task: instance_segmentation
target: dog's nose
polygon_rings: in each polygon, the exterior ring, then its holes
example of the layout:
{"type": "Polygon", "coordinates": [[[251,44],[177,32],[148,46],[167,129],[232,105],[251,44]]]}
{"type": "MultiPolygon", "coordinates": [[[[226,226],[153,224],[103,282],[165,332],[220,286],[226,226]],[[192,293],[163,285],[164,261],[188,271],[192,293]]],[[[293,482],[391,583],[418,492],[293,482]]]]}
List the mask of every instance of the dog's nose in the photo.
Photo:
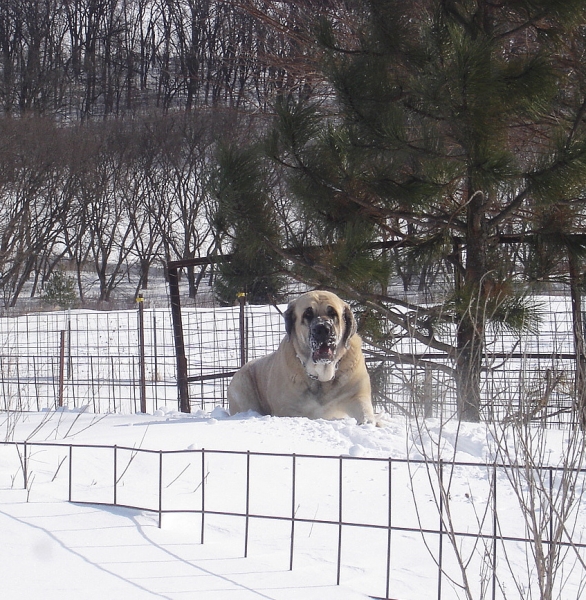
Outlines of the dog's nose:
{"type": "Polygon", "coordinates": [[[330,335],[331,331],[331,323],[322,321],[315,323],[312,328],[312,333],[315,340],[320,343],[325,343],[328,339],[330,335]]]}

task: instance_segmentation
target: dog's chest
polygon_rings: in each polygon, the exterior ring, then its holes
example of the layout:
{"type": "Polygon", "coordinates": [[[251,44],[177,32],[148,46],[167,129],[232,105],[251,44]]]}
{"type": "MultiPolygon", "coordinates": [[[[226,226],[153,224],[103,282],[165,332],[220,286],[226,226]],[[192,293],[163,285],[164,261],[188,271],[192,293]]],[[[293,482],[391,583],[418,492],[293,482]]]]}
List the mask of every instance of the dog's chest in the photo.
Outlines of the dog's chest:
{"type": "Polygon", "coordinates": [[[307,378],[306,383],[306,388],[304,394],[307,400],[311,399],[321,404],[328,402],[331,398],[337,386],[337,379],[331,380],[333,381],[323,382],[307,378]]]}

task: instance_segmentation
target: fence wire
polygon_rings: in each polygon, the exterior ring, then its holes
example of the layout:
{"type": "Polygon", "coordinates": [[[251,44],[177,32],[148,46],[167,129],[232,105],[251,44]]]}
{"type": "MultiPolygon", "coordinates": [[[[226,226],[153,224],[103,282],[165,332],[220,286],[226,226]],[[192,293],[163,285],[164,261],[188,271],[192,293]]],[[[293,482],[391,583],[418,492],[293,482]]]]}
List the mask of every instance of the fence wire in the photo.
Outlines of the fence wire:
{"type": "MultiPolygon", "coordinates": [[[[139,310],[109,312],[83,311],[42,313],[0,318],[0,407],[6,410],[40,410],[63,406],[71,408],[87,407],[96,412],[135,412],[141,409],[141,392],[145,395],[147,413],[177,402],[176,360],[171,315],[169,309],[145,309],[143,314],[144,356],[140,352],[139,310]]],[[[575,359],[569,298],[544,296],[538,300],[543,309],[539,333],[519,336],[507,331],[488,331],[482,380],[483,416],[488,419],[520,417],[533,421],[564,426],[571,423],[575,359]]],[[[242,343],[247,360],[262,356],[276,349],[284,333],[282,314],[276,306],[245,306],[242,328],[237,307],[219,308],[183,308],[182,316],[190,386],[189,394],[192,407],[206,409],[225,404],[227,387],[232,373],[240,367],[242,343]],[[242,329],[246,339],[240,339],[242,329]]],[[[390,360],[377,349],[365,344],[365,353],[373,385],[376,408],[390,413],[450,418],[456,411],[456,396],[453,378],[444,371],[390,360]]],[[[393,351],[420,356],[431,362],[450,367],[446,359],[408,338],[390,339],[393,351]]]]}

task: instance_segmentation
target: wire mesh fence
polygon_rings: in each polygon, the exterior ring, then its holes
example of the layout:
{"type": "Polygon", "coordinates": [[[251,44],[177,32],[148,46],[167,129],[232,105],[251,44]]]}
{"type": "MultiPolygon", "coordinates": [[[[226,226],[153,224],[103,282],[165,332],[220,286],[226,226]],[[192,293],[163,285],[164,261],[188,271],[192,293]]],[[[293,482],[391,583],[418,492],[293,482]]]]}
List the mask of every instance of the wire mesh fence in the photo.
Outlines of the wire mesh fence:
{"type": "MultiPolygon", "coordinates": [[[[541,321],[537,333],[520,333],[487,326],[481,378],[481,416],[487,420],[504,420],[517,418],[539,423],[564,427],[575,422],[574,389],[576,361],[570,300],[562,296],[534,298],[541,309],[541,321]]],[[[397,361],[390,362],[383,356],[377,360],[377,352],[365,347],[379,406],[392,414],[447,418],[457,414],[457,399],[454,377],[447,372],[454,365],[442,354],[438,354],[413,339],[401,339],[394,348],[397,352],[424,359],[428,364],[423,367],[397,361]]]]}
{"type": "MultiPolygon", "coordinates": [[[[62,405],[71,408],[89,406],[96,412],[133,412],[139,410],[140,368],[138,311],[97,312],[73,311],[32,314],[0,319],[0,392],[2,405],[5,410],[39,410],[62,405]]],[[[168,311],[164,310],[149,311],[145,324],[145,378],[151,411],[160,402],[165,402],[176,397],[174,356],[168,311]]]]}
{"type": "MultiPolygon", "coordinates": [[[[34,501],[36,490],[62,500],[155,512],[161,527],[166,515],[196,516],[198,521],[191,522],[194,543],[205,544],[208,534],[229,523],[231,534],[241,539],[242,557],[247,557],[269,540],[291,570],[308,555],[320,555],[325,569],[330,568],[332,585],[351,579],[353,585],[372,597],[410,598],[395,575],[408,565],[412,577],[427,581],[426,598],[462,598],[467,585],[474,597],[505,598],[514,586],[536,588],[536,573],[513,570],[535,555],[537,545],[565,556],[565,569],[559,583],[570,598],[582,586],[586,546],[583,527],[577,517],[585,507],[586,470],[567,467],[531,467],[543,487],[531,493],[544,497],[542,509],[551,517],[542,521],[544,530],[532,531],[520,511],[517,515],[507,498],[517,493],[510,470],[524,470],[524,465],[414,460],[404,459],[208,450],[204,449],[165,451],[116,446],[4,442],[0,447],[2,464],[16,466],[29,501],[34,501]],[[556,502],[571,479],[575,492],[560,536],[555,535],[557,520],[561,518],[556,502]],[[469,581],[463,582],[460,562],[465,559],[469,581]],[[266,472],[271,474],[268,494],[266,472]]],[[[21,487],[9,469],[3,469],[0,487],[21,487]]]]}
{"type": "MultiPolygon", "coordinates": [[[[136,412],[144,408],[148,413],[177,401],[177,381],[173,326],[169,309],[137,310],[109,312],[87,311],[52,312],[0,318],[0,407],[6,410],[40,410],[63,406],[71,408],[89,407],[95,412],[136,412]]],[[[563,425],[571,422],[575,359],[569,298],[545,297],[538,300],[542,306],[542,320],[538,333],[519,336],[507,331],[488,331],[484,367],[482,374],[483,416],[489,419],[502,419],[517,415],[531,420],[563,425]]],[[[242,323],[238,307],[216,308],[184,308],[182,314],[192,407],[206,409],[225,403],[226,391],[231,375],[241,365],[243,348],[245,360],[262,356],[276,349],[284,333],[281,308],[272,306],[244,306],[242,323]]],[[[444,370],[391,360],[377,349],[365,344],[365,353],[373,384],[376,409],[398,414],[449,417],[456,413],[456,396],[453,378],[444,370]]],[[[445,357],[408,338],[398,338],[391,343],[395,352],[423,358],[440,366],[450,366],[445,357]]]]}

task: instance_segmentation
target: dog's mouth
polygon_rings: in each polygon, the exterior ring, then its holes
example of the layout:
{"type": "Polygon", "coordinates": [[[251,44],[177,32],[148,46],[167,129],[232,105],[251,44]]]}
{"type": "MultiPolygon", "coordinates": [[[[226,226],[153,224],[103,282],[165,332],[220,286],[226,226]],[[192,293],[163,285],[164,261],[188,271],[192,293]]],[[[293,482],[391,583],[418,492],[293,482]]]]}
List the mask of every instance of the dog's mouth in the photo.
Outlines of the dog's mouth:
{"type": "Polygon", "coordinates": [[[312,355],[312,359],[314,363],[328,363],[333,362],[335,355],[335,344],[327,343],[323,343],[321,344],[312,344],[313,350],[312,355]]]}
{"type": "Polygon", "coordinates": [[[312,353],[312,359],[314,363],[330,363],[334,361],[337,345],[336,333],[331,323],[319,318],[312,324],[310,331],[310,345],[312,353]]]}

